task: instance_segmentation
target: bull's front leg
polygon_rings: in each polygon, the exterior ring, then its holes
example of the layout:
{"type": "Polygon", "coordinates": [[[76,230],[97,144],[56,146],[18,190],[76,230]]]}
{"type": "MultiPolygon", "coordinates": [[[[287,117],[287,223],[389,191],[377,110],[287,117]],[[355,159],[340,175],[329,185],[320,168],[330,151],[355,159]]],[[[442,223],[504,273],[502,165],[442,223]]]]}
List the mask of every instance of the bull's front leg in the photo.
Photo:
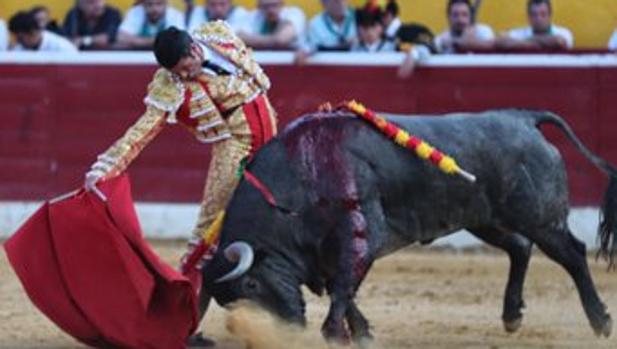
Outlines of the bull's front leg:
{"type": "Polygon", "coordinates": [[[334,260],[336,266],[332,275],[328,280],[327,287],[331,299],[331,303],[328,315],[322,327],[322,333],[326,339],[347,345],[351,337],[349,331],[351,329],[354,341],[358,341],[371,338],[368,323],[353,301],[356,291],[374,260],[374,250],[369,248],[369,241],[368,226],[362,208],[357,201],[350,201],[347,205],[348,212],[341,221],[332,237],[325,242],[328,246],[324,248],[330,255],[329,259],[334,260]],[[347,318],[349,327],[345,322],[347,318]]]}
{"type": "Polygon", "coordinates": [[[372,341],[373,337],[370,332],[370,326],[367,320],[358,308],[353,299],[337,301],[333,296],[329,314],[323,326],[322,331],[323,335],[329,340],[335,341],[342,344],[349,344],[351,339],[361,347],[365,347],[372,341]],[[345,323],[341,317],[341,313],[343,308],[347,309],[344,316],[347,321],[348,327],[345,327],[345,323]]]}
{"type": "Polygon", "coordinates": [[[350,343],[350,335],[345,323],[344,318],[350,303],[351,297],[341,292],[335,292],[330,294],[331,303],[327,317],[322,326],[322,335],[329,341],[331,341],[346,345],[350,343]]]}
{"type": "Polygon", "coordinates": [[[336,169],[335,182],[340,183],[334,196],[329,192],[324,194],[331,205],[338,208],[337,212],[328,212],[324,217],[339,217],[335,228],[323,242],[321,249],[327,262],[327,289],[331,299],[331,303],[328,315],[322,327],[322,332],[326,339],[342,343],[349,343],[351,329],[354,341],[359,342],[371,338],[367,321],[353,302],[356,292],[376,257],[377,252],[383,245],[386,239],[385,218],[379,199],[380,195],[372,166],[361,158],[356,158],[351,154],[347,154],[353,157],[340,162],[341,166],[336,169]],[[362,193],[358,189],[358,180],[362,181],[362,193]],[[348,326],[344,323],[347,318],[348,326]]]}
{"type": "Polygon", "coordinates": [[[364,347],[372,341],[373,337],[370,332],[370,326],[368,321],[361,312],[354,301],[352,300],[348,308],[346,315],[347,323],[349,327],[351,334],[352,340],[360,345],[360,347],[364,347]]]}

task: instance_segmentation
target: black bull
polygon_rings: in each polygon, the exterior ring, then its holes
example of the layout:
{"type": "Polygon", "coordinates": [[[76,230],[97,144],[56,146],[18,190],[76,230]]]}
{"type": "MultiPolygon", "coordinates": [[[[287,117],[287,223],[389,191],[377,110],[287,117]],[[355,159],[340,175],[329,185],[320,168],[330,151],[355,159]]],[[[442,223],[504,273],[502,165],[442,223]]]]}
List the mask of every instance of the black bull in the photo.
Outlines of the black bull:
{"type": "Polygon", "coordinates": [[[345,340],[348,328],[355,340],[370,337],[368,323],[354,302],[355,293],[375,259],[416,242],[428,242],[465,228],[487,243],[503,249],[509,254],[511,265],[504,302],[503,319],[507,331],[514,331],[521,325],[523,304],[522,289],[533,243],[567,271],[575,282],[586,314],[596,334],[609,336],[612,328],[611,318],[596,291],[586,261],[585,245],[574,237],[567,224],[569,208],[567,177],[563,161],[557,149],[545,140],[537,127],[544,123],[556,125],[587,158],[611,177],[603,208],[603,220],[600,231],[601,250],[612,264],[616,246],[616,169],[585,148],[562,119],[552,113],[516,110],[496,110],[478,114],[458,114],[441,117],[394,117],[390,120],[454,157],[462,167],[477,176],[477,183],[470,183],[459,177],[448,175],[387,139],[368,123],[346,113],[314,114],[299,119],[259,151],[246,168],[273,194],[277,205],[269,205],[263,192],[245,179],[241,181],[227,209],[218,252],[204,270],[204,289],[223,305],[242,298],[253,300],[287,320],[304,323],[305,304],[299,286],[306,285],[317,294],[327,291],[331,299],[331,307],[321,330],[328,339],[345,340]]]}

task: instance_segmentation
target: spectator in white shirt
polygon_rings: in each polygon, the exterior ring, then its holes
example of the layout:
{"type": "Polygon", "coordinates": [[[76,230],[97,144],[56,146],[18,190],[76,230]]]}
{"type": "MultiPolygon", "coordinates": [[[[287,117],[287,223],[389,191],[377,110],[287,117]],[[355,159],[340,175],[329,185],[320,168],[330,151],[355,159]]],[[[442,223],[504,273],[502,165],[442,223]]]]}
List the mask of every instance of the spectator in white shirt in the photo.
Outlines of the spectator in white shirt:
{"type": "Polygon", "coordinates": [[[68,40],[52,32],[41,29],[33,14],[28,12],[19,12],[11,18],[9,22],[9,30],[15,37],[17,43],[13,49],[17,51],[23,51],[27,50],[36,51],[54,51],[59,52],[74,53],[78,52],[76,47],[68,40]]]}
{"type": "Polygon", "coordinates": [[[347,0],[321,0],[324,11],[312,18],[309,24],[308,38],[311,51],[348,51],[356,40],[357,36],[357,28],[355,18],[354,10],[348,6],[347,0]]]}
{"type": "Polygon", "coordinates": [[[609,50],[613,51],[617,50],[617,30],[615,30],[609,40],[608,47],[609,50]]]}
{"type": "Polygon", "coordinates": [[[6,26],[4,21],[0,19],[0,51],[4,51],[8,50],[9,38],[6,26]]]}
{"type": "Polygon", "coordinates": [[[30,11],[33,15],[41,28],[48,31],[61,35],[63,34],[62,30],[55,20],[51,18],[50,10],[45,6],[38,5],[33,7],[30,11]]]}
{"type": "Polygon", "coordinates": [[[188,30],[191,19],[196,8],[194,0],[184,0],[185,9],[183,15],[184,25],[188,30]]]}
{"type": "Polygon", "coordinates": [[[504,37],[500,37],[496,43],[497,48],[502,49],[519,49],[560,50],[564,50],[572,48],[574,43],[573,36],[569,29],[552,24],[552,8],[550,0],[528,0],[527,9],[529,26],[510,30],[504,37]]]}
{"type": "Polygon", "coordinates": [[[193,9],[188,24],[188,30],[192,31],[204,23],[209,21],[222,20],[226,21],[235,32],[239,32],[242,27],[245,26],[249,18],[249,12],[243,7],[234,5],[232,0],[205,0],[204,6],[200,6],[193,9]]]}
{"type": "Polygon", "coordinates": [[[383,12],[377,7],[366,6],[363,8],[357,9],[355,13],[355,17],[358,34],[358,39],[352,46],[351,51],[356,52],[367,52],[371,53],[384,52],[396,52],[396,46],[395,41],[387,40],[384,35],[383,12]]]}
{"type": "Polygon", "coordinates": [[[489,26],[478,23],[474,23],[472,6],[470,0],[449,0],[447,7],[447,15],[449,24],[449,28],[435,38],[435,47],[438,52],[443,53],[455,53],[459,51],[488,50],[493,48],[494,42],[494,34],[492,30],[489,26]]]}
{"type": "Polygon", "coordinates": [[[248,46],[257,49],[269,49],[273,50],[296,49],[300,47],[305,30],[306,21],[304,13],[300,8],[291,6],[285,6],[283,0],[257,0],[258,8],[250,14],[245,26],[238,32],[238,36],[245,41],[248,46]]]}
{"type": "Polygon", "coordinates": [[[148,49],[152,48],[155,36],[161,31],[165,29],[173,26],[181,29],[185,29],[183,13],[169,5],[167,0],[143,0],[142,3],[132,8],[126,13],[124,21],[120,24],[117,40],[117,45],[119,48],[134,49],[148,49]]]}
{"type": "Polygon", "coordinates": [[[300,49],[295,53],[295,62],[301,65],[305,64],[310,56],[319,51],[349,51],[357,39],[357,27],[355,19],[355,11],[348,5],[347,0],[321,0],[322,5],[324,10],[320,13],[312,18],[309,23],[307,39],[300,49]]]}

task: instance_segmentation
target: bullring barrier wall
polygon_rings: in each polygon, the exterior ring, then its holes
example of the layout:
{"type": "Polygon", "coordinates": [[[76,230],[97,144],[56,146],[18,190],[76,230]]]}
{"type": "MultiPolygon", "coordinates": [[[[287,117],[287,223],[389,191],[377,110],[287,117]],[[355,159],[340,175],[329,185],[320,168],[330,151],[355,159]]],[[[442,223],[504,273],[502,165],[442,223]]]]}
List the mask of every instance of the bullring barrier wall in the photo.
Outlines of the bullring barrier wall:
{"type": "MultiPolygon", "coordinates": [[[[587,146],[613,163],[617,162],[617,56],[612,54],[554,55],[515,55],[475,54],[432,57],[421,65],[410,80],[396,78],[396,68],[403,58],[398,54],[321,54],[314,57],[307,66],[295,66],[292,53],[259,52],[256,56],[274,83],[270,95],[282,125],[301,115],[315,110],[323,102],[356,99],[376,110],[397,114],[428,114],[516,107],[551,110],[563,116],[587,146]]],[[[7,53],[0,55],[0,208],[0,236],[9,236],[40,201],[64,193],[81,184],[83,175],[95,158],[141,115],[146,85],[157,67],[150,53],[83,53],[71,56],[47,54],[7,53]]],[[[141,155],[130,168],[134,194],[146,233],[155,237],[186,237],[196,214],[196,203],[200,199],[209,158],[209,146],[196,142],[182,127],[170,125],[141,155]]],[[[573,222],[586,240],[593,243],[597,211],[607,178],[585,160],[559,132],[547,126],[543,133],[562,151],[566,161],[573,205],[580,208],[573,212],[573,222]]]]}

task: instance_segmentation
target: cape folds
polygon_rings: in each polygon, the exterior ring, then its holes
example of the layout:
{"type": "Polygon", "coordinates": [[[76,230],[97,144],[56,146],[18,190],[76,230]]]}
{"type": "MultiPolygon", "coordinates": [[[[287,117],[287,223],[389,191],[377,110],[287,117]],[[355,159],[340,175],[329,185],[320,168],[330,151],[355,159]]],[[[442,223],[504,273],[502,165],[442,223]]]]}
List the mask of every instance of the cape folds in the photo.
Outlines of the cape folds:
{"type": "Polygon", "coordinates": [[[4,245],[10,262],[33,303],[60,328],[81,342],[98,347],[151,348],[184,348],[186,339],[197,327],[197,307],[196,292],[188,279],[160,260],[143,238],[133,205],[128,177],[122,175],[101,184],[100,188],[109,199],[106,204],[91,193],[80,191],[66,198],[45,203],[4,245]]]}

